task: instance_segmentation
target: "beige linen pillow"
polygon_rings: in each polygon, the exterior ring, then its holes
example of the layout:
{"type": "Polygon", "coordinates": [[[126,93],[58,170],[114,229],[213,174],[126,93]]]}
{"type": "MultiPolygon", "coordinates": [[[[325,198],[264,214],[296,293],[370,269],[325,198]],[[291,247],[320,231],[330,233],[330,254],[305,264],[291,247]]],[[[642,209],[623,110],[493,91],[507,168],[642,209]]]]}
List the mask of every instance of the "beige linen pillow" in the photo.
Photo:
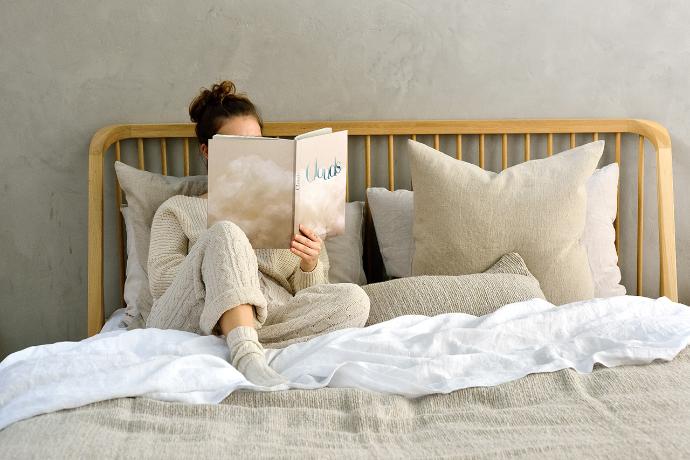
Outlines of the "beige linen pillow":
{"type": "Polygon", "coordinates": [[[412,275],[436,274],[451,275],[478,273],[484,271],[502,254],[518,252],[540,284],[547,300],[558,305],[593,297],[594,291],[586,250],[581,240],[584,230],[587,204],[585,184],[595,169],[603,151],[604,141],[597,141],[545,158],[521,163],[498,173],[484,170],[472,164],[455,159],[419,142],[408,140],[414,201],[414,220],[413,233],[415,248],[412,264],[412,275]]]}
{"type": "Polygon", "coordinates": [[[146,275],[146,283],[140,283],[137,287],[137,293],[132,293],[132,300],[145,321],[153,304],[148,282],[147,265],[151,226],[155,212],[160,205],[169,198],[176,195],[201,195],[207,191],[207,175],[181,177],[167,176],[137,169],[119,161],[115,161],[115,168],[119,184],[125,193],[131,229],[133,233],[133,241],[138,263],[146,275]]]}
{"type": "Polygon", "coordinates": [[[506,304],[537,298],[545,298],[538,282],[528,270],[522,258],[516,252],[502,256],[490,269],[483,273],[457,276],[427,275],[402,278],[361,286],[370,298],[370,314],[366,325],[376,324],[399,316],[412,314],[430,316],[456,312],[481,316],[492,312],[506,304]]]}

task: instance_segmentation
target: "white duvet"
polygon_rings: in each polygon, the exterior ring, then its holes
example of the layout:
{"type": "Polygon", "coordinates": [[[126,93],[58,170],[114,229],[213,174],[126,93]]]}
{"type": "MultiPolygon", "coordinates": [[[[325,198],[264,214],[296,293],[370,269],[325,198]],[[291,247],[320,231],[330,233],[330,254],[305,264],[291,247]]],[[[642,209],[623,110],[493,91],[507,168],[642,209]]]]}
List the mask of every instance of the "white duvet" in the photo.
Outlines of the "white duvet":
{"type": "Polygon", "coordinates": [[[405,316],[364,328],[345,329],[279,350],[266,350],[271,366],[288,378],[291,383],[270,389],[254,386],[229,364],[227,346],[222,338],[171,330],[147,329],[105,332],[79,342],[64,342],[27,348],[8,356],[0,365],[0,430],[13,422],[39,414],[118,397],[141,396],[163,400],[193,403],[217,403],[238,388],[268,391],[292,388],[351,387],[415,397],[433,393],[447,393],[461,388],[497,385],[532,373],[571,368],[587,374],[596,362],[609,366],[646,364],[656,359],[670,360],[690,343],[690,308],[663,298],[656,300],[640,297],[625,296],[587,301],[556,307],[543,300],[534,300],[507,305],[490,315],[479,317],[456,313],[433,317],[405,316]]]}

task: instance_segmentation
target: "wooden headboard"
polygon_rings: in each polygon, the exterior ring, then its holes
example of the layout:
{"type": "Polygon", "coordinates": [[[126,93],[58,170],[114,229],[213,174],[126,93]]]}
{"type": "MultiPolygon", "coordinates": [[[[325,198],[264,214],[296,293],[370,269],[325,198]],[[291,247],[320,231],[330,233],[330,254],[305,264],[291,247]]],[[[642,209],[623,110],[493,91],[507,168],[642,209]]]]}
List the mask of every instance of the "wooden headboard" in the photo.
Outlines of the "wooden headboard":
{"type": "MultiPolygon", "coordinates": [[[[612,148],[612,160],[620,164],[634,161],[636,191],[627,189],[622,179],[618,198],[636,195],[637,210],[633,225],[622,227],[620,217],[615,224],[617,250],[622,231],[636,234],[635,290],[626,285],[629,293],[643,294],[645,207],[645,139],[653,146],[655,154],[658,238],[659,293],[677,302],[677,280],[671,145],[667,129],[653,121],[630,119],[560,119],[526,120],[507,120],[346,121],[265,122],[264,136],[292,137],[327,125],[336,130],[348,130],[350,137],[350,158],[361,153],[363,157],[363,176],[358,193],[364,199],[364,190],[372,185],[372,158],[384,153],[387,166],[386,185],[391,191],[396,188],[396,146],[398,138],[410,138],[428,142],[434,147],[463,160],[476,162],[480,167],[495,165],[495,170],[509,167],[509,159],[519,155],[519,162],[550,155],[557,151],[606,137],[608,150],[612,148]],[[371,146],[383,145],[379,151],[371,146]]],[[[88,336],[99,332],[104,322],[104,164],[113,169],[114,160],[121,160],[122,143],[132,142],[139,169],[146,169],[145,140],[158,139],[155,156],[160,155],[159,172],[167,175],[172,161],[182,161],[181,174],[190,175],[190,144],[195,145],[194,125],[190,123],[178,124],[135,124],[107,126],[97,131],[91,140],[89,155],[88,281],[88,336]],[[181,144],[177,149],[170,148],[175,143],[181,144]]],[[[369,282],[382,280],[383,269],[369,212],[365,205],[365,271],[369,282]]],[[[120,270],[120,294],[123,290],[125,277],[125,251],[123,222],[119,209],[122,202],[122,192],[116,183],[112,205],[116,207],[120,270]]],[[[355,168],[350,160],[347,199],[352,201],[355,168]]]]}

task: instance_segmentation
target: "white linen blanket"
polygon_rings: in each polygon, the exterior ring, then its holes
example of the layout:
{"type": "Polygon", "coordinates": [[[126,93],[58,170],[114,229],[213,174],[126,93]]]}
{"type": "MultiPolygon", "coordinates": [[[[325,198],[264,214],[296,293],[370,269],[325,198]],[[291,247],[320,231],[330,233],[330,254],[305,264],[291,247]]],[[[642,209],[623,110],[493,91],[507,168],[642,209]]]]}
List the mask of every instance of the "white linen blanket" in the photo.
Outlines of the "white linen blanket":
{"type": "Polygon", "coordinates": [[[340,330],[279,350],[266,350],[271,366],[288,378],[291,383],[269,389],[253,385],[228,363],[228,349],[222,338],[172,330],[143,329],[102,333],[79,342],[64,342],[27,348],[8,356],[0,365],[0,430],[13,422],[39,414],[113,398],[135,396],[192,403],[218,403],[235,390],[241,388],[268,391],[292,388],[353,387],[414,397],[476,386],[492,386],[538,372],[550,372],[569,367],[583,373],[591,372],[596,361],[609,367],[628,364],[645,364],[657,359],[670,360],[690,343],[690,308],[663,298],[655,300],[641,297],[626,296],[580,302],[558,307],[539,299],[507,305],[492,314],[481,317],[457,313],[429,317],[409,315],[367,327],[340,330]]]}

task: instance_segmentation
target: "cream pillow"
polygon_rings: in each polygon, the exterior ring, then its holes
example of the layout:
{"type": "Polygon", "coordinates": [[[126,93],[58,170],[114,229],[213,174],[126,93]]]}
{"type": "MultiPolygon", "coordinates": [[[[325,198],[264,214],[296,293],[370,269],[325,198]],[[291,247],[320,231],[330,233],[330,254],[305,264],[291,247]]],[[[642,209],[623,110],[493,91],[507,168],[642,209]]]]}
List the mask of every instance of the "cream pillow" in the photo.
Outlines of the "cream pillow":
{"type": "Polygon", "coordinates": [[[612,297],[626,294],[626,288],[620,284],[621,278],[621,272],[618,263],[618,256],[615,244],[615,230],[614,223],[617,212],[617,200],[619,176],[619,164],[613,163],[596,171],[587,181],[587,214],[583,242],[587,250],[588,258],[594,284],[595,297],[612,297]]]}
{"type": "Polygon", "coordinates": [[[547,158],[524,162],[497,173],[484,170],[472,164],[454,159],[422,143],[408,139],[412,184],[415,191],[413,236],[415,245],[412,263],[412,275],[457,275],[483,272],[504,253],[516,252],[521,255],[530,271],[538,280],[547,300],[557,305],[594,297],[594,287],[586,251],[582,241],[586,217],[587,200],[585,184],[595,169],[603,151],[604,141],[596,141],[547,158]]]}
{"type": "MultiPolygon", "coordinates": [[[[583,239],[587,252],[594,285],[595,297],[609,297],[626,294],[626,288],[620,284],[621,276],[615,244],[615,233],[614,222],[616,217],[619,168],[615,162],[595,171],[587,181],[587,215],[583,239]]],[[[373,220],[377,239],[387,275],[393,278],[410,277],[412,268],[412,255],[414,250],[413,227],[413,200],[414,192],[402,189],[393,192],[383,187],[367,188],[367,197],[373,220]]]]}

